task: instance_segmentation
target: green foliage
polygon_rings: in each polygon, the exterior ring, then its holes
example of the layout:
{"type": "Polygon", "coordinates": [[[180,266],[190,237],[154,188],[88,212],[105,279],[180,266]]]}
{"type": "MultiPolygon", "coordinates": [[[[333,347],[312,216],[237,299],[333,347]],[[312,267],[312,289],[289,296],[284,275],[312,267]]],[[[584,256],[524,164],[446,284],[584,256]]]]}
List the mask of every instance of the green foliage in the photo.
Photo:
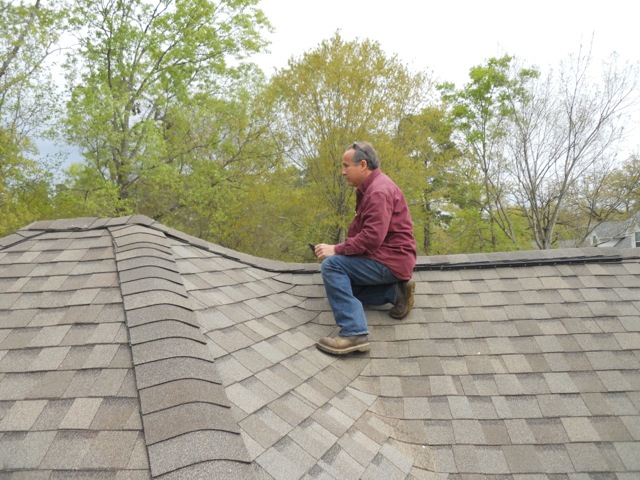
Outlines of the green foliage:
{"type": "MultiPolygon", "coordinates": [[[[69,142],[81,148],[89,167],[105,182],[111,182],[117,194],[116,210],[144,202],[146,213],[156,215],[149,207],[163,199],[140,196],[144,193],[150,195],[164,186],[163,182],[170,178],[172,169],[179,172],[185,161],[181,152],[176,150],[174,127],[181,128],[182,111],[199,108],[198,95],[215,96],[225,93],[229,83],[245,78],[249,71],[241,64],[233,68],[228,65],[230,59],[238,60],[262,47],[258,29],[267,26],[263,14],[254,8],[255,0],[213,2],[209,0],[185,1],[160,0],[154,3],[144,0],[118,1],[105,8],[91,0],[79,0],[75,5],[71,21],[80,36],[80,50],[69,57],[69,80],[73,86],[73,96],[68,104],[67,135],[69,142]]],[[[188,144],[181,147],[183,153],[207,146],[188,144]]],[[[217,128],[213,123],[204,128],[217,128]]]]}
{"type": "Polygon", "coordinates": [[[621,109],[632,103],[634,80],[629,71],[606,70],[602,87],[585,83],[587,58],[580,56],[565,72],[558,88],[540,82],[537,69],[519,67],[515,57],[492,58],[470,70],[468,83],[458,90],[453,84],[439,85],[441,97],[434,100],[429,77],[412,71],[395,56],[389,56],[372,40],[345,41],[338,33],[298,58],[294,58],[265,85],[264,77],[245,58],[265,46],[260,32],[270,26],[254,0],[110,0],[101,3],[90,0],[38,0],[28,3],[0,0],[0,235],[7,234],[35,220],[54,217],[113,216],[142,213],[189,234],[253,255],[282,260],[315,261],[306,242],[340,242],[352,218],[354,195],[339,173],[343,151],[355,140],[369,140],[377,148],[384,171],[403,189],[411,210],[420,253],[432,255],[531,248],[533,239],[544,249],[562,239],[578,238],[599,222],[624,217],[640,209],[638,155],[612,171],[584,163],[600,157],[618,136],[621,109]],[[79,41],[65,65],[70,94],[62,124],[66,142],[80,149],[84,162],[70,166],[53,189],[51,168],[35,160],[34,136],[61,130],[54,122],[59,102],[46,63],[69,25],[79,41]],[[564,132],[558,106],[563,106],[572,131],[564,132]]]}
{"type": "Polygon", "coordinates": [[[18,142],[22,142],[23,137],[32,138],[34,134],[41,134],[50,124],[52,117],[57,110],[57,99],[56,90],[50,72],[44,65],[58,48],[57,42],[64,28],[65,11],[62,4],[56,1],[28,3],[0,0],[0,125],[12,131],[18,142]]]}
{"type": "Polygon", "coordinates": [[[315,234],[314,213],[307,190],[301,183],[298,169],[292,166],[283,166],[255,179],[244,196],[242,202],[236,204],[235,211],[229,217],[223,230],[227,235],[219,242],[234,249],[262,257],[291,261],[307,262],[315,260],[306,243],[310,241],[316,243],[315,234]]]}
{"type": "Polygon", "coordinates": [[[94,169],[82,164],[73,164],[66,170],[64,181],[56,186],[56,190],[53,201],[53,205],[57,216],[61,218],[88,217],[104,217],[117,216],[135,213],[129,200],[120,200],[118,191],[114,184],[106,180],[94,169]]]}
{"type": "Polygon", "coordinates": [[[56,49],[56,43],[62,30],[64,16],[62,8],[55,2],[47,2],[46,6],[39,1],[29,3],[0,0],[0,236],[8,234],[36,220],[50,215],[49,194],[51,171],[45,163],[33,160],[37,153],[34,142],[35,136],[43,134],[56,110],[56,96],[50,73],[44,67],[45,62],[56,49]]]}
{"type": "Polygon", "coordinates": [[[456,89],[454,85],[445,83],[439,86],[444,101],[448,108],[457,129],[462,136],[459,147],[470,163],[480,188],[474,190],[482,193],[474,199],[479,214],[476,219],[487,219],[484,228],[474,229],[482,238],[477,247],[484,251],[499,251],[505,249],[503,238],[506,236],[512,244],[509,249],[518,248],[527,248],[526,240],[522,235],[521,230],[514,222],[511,198],[513,193],[510,178],[510,166],[506,151],[506,138],[514,111],[513,107],[514,99],[526,99],[528,94],[526,87],[529,81],[538,77],[540,72],[532,68],[518,68],[513,57],[506,55],[500,58],[490,58],[485,65],[473,67],[470,71],[470,82],[460,89],[456,89]]]}
{"type": "Polygon", "coordinates": [[[0,237],[5,236],[34,221],[47,216],[49,212],[48,203],[48,187],[50,179],[48,173],[39,167],[38,163],[24,157],[22,151],[29,151],[29,146],[25,144],[27,140],[18,141],[13,133],[0,126],[0,237]]]}
{"type": "Polygon", "coordinates": [[[231,248],[235,244],[233,228],[235,216],[239,215],[254,184],[265,176],[269,176],[278,165],[282,157],[270,132],[270,125],[273,120],[267,100],[249,90],[241,90],[233,98],[222,100],[203,95],[196,98],[189,109],[173,108],[168,116],[170,128],[164,132],[166,155],[171,161],[157,164],[137,185],[137,211],[150,215],[163,222],[199,237],[231,248]]]}
{"type": "Polygon", "coordinates": [[[404,186],[403,190],[411,209],[415,235],[420,253],[428,255],[435,251],[443,252],[448,246],[446,240],[444,244],[439,243],[438,239],[446,239],[446,235],[438,234],[447,230],[455,211],[460,208],[459,201],[462,192],[467,192],[468,176],[459,151],[453,140],[453,125],[450,118],[441,107],[427,107],[418,114],[408,116],[401,122],[394,140],[398,150],[397,158],[404,158],[403,167],[395,174],[396,181],[404,186]]]}
{"type": "Polygon", "coordinates": [[[309,208],[314,210],[315,241],[334,243],[342,240],[353,213],[353,191],[341,178],[340,171],[343,152],[354,140],[367,140],[373,143],[382,159],[384,172],[393,173],[395,158],[386,154],[393,152],[390,139],[403,117],[417,110],[425,95],[427,84],[425,75],[412,73],[395,56],[387,57],[378,43],[368,40],[345,42],[337,32],[330,40],[322,42],[320,46],[297,59],[290,60],[287,68],[278,72],[272,80],[271,88],[279,102],[280,129],[287,138],[289,158],[302,170],[306,192],[311,200],[309,208]]]}
{"type": "MultiPolygon", "coordinates": [[[[467,208],[458,210],[452,219],[446,231],[442,232],[441,236],[446,243],[443,250],[435,250],[433,254],[472,253],[486,252],[509,251],[527,249],[527,246],[523,247],[514,244],[509,236],[494,227],[489,219],[485,218],[479,210],[467,208]]],[[[511,220],[518,235],[525,239],[528,226],[526,220],[517,210],[510,211],[511,220]]]]}
{"type": "Polygon", "coordinates": [[[619,199],[618,210],[623,216],[640,212],[640,153],[633,153],[623,164],[608,180],[607,189],[610,196],[619,199]]]}
{"type": "Polygon", "coordinates": [[[556,236],[557,241],[571,242],[578,246],[585,244],[593,231],[601,222],[616,221],[623,221],[640,211],[640,157],[636,153],[621,164],[615,166],[612,170],[604,169],[599,165],[582,175],[569,191],[565,203],[558,216],[556,236]]]}

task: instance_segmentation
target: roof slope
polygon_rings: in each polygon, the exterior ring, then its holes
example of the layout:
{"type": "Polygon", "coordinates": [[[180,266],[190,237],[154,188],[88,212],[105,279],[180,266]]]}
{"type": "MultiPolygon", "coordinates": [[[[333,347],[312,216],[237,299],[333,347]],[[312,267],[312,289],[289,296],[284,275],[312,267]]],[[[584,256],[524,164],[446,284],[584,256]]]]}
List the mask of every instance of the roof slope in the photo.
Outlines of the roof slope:
{"type": "Polygon", "coordinates": [[[177,232],[142,216],[111,219],[78,219],[35,223],[0,241],[0,470],[5,478],[220,478],[237,479],[462,478],[588,478],[589,474],[608,473],[610,478],[637,479],[640,470],[640,252],[598,248],[419,258],[416,270],[416,306],[403,322],[390,319],[385,309],[368,310],[372,347],[368,354],[334,358],[315,349],[316,338],[336,331],[316,263],[290,264],[246,256],[177,232]]]}

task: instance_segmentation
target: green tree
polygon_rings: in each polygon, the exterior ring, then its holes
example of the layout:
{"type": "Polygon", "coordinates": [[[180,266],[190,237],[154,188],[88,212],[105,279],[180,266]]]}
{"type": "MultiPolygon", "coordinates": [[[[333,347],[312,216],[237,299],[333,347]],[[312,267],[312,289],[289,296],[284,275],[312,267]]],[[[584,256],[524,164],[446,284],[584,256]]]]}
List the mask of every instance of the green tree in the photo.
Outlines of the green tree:
{"type": "Polygon", "coordinates": [[[411,72],[396,56],[387,57],[378,43],[368,40],[347,42],[338,33],[298,59],[291,59],[287,68],[280,71],[273,77],[271,86],[279,101],[280,128],[288,140],[288,158],[302,170],[309,199],[309,208],[314,210],[315,241],[338,242],[342,240],[353,213],[352,198],[353,192],[341,178],[340,169],[342,155],[346,147],[356,140],[367,140],[373,143],[379,154],[386,172],[391,173],[397,169],[398,158],[391,142],[401,120],[409,114],[417,112],[425,97],[427,80],[424,74],[411,72]]]}
{"type": "Polygon", "coordinates": [[[202,95],[187,108],[177,108],[171,111],[171,127],[165,134],[167,152],[172,161],[159,166],[151,174],[138,182],[137,191],[142,200],[139,209],[142,213],[155,212],[155,218],[189,233],[222,245],[244,251],[252,250],[245,239],[239,245],[235,239],[245,233],[233,231],[237,218],[253,189],[277,170],[283,156],[271,131],[275,115],[267,100],[261,94],[260,86],[250,89],[240,89],[224,100],[202,95]]]}
{"type": "Polygon", "coordinates": [[[0,0],[0,235],[5,235],[49,213],[49,189],[51,174],[45,164],[34,160],[37,154],[35,143],[36,136],[41,136],[55,113],[56,95],[47,62],[57,50],[56,43],[63,29],[63,12],[58,3],[37,1],[30,3],[0,0]]]}
{"type": "Polygon", "coordinates": [[[312,221],[314,212],[309,208],[308,191],[305,187],[298,168],[292,165],[286,166],[282,165],[265,174],[255,178],[247,190],[242,202],[236,203],[232,214],[227,220],[226,236],[223,240],[224,244],[234,249],[265,258],[301,262],[316,261],[307,244],[315,238],[314,222],[312,221]]]}
{"type": "MultiPolygon", "coordinates": [[[[170,182],[174,190],[181,187],[179,175],[194,168],[187,163],[191,153],[208,148],[207,144],[177,144],[177,136],[189,132],[187,140],[194,137],[194,130],[180,123],[193,111],[202,111],[203,97],[212,97],[209,106],[216,107],[215,99],[222,99],[240,80],[246,80],[250,69],[242,63],[245,56],[261,49],[260,30],[268,25],[261,11],[255,8],[256,0],[193,1],[169,0],[111,0],[101,4],[90,0],[77,0],[72,21],[79,39],[79,50],[69,57],[68,77],[73,89],[66,122],[68,141],[82,150],[88,168],[114,188],[117,195],[114,208],[119,214],[143,210],[152,216],[167,215],[168,201],[162,199],[164,183],[170,182]]],[[[215,121],[217,112],[208,112],[205,120],[198,123],[204,129],[220,128],[215,121]]],[[[218,103],[226,110],[228,103],[222,101],[218,103]]]]}
{"type": "Polygon", "coordinates": [[[446,231],[455,212],[466,203],[463,199],[469,173],[463,163],[461,155],[453,139],[454,128],[450,118],[441,107],[427,107],[417,114],[408,116],[400,122],[397,135],[394,140],[402,154],[410,159],[402,173],[397,175],[404,186],[404,193],[409,203],[414,224],[414,232],[421,253],[427,255],[438,253],[449,253],[450,242],[446,241],[447,236],[446,231]]]}
{"type": "Polygon", "coordinates": [[[64,21],[65,9],[54,0],[44,3],[40,0],[29,3],[0,0],[0,125],[12,132],[17,144],[28,151],[33,148],[33,135],[42,133],[56,111],[57,96],[48,62],[54,54],[59,51],[58,41],[64,30],[64,21]]]}
{"type": "Polygon", "coordinates": [[[527,95],[523,86],[531,79],[540,75],[536,69],[524,68],[513,69],[514,57],[507,55],[500,58],[490,58],[485,65],[473,67],[470,71],[470,82],[461,89],[456,89],[454,84],[446,83],[441,85],[442,98],[449,107],[457,128],[462,134],[461,148],[474,166],[479,176],[478,180],[482,187],[482,195],[477,199],[479,215],[473,216],[478,219],[486,218],[489,223],[487,228],[476,229],[482,240],[478,246],[483,251],[497,251],[507,249],[522,248],[523,244],[519,229],[514,223],[512,204],[508,201],[513,192],[511,188],[509,162],[505,155],[507,134],[513,113],[511,100],[527,95]]]}
{"type": "Polygon", "coordinates": [[[583,206],[593,210],[587,218],[601,222],[616,209],[615,204],[605,209],[598,205],[604,183],[614,164],[619,142],[623,137],[628,112],[638,102],[638,65],[620,65],[615,55],[602,64],[599,79],[594,73],[590,53],[581,51],[562,63],[558,75],[552,72],[544,79],[531,78],[523,87],[527,92],[523,95],[512,95],[509,99],[512,111],[509,144],[512,177],[517,186],[514,190],[518,205],[527,218],[536,245],[541,249],[553,248],[558,238],[555,227],[572,191],[578,188],[583,191],[583,206]]]}
{"type": "Polygon", "coordinates": [[[607,186],[607,190],[612,197],[619,200],[618,210],[620,214],[626,216],[640,212],[640,153],[637,152],[630,155],[620,168],[616,170],[610,178],[607,186]]]}
{"type": "Polygon", "coordinates": [[[583,245],[591,235],[592,231],[603,222],[612,221],[625,221],[640,210],[640,157],[635,153],[621,164],[615,164],[610,168],[602,168],[601,163],[597,164],[577,179],[567,193],[563,209],[558,213],[557,228],[557,237],[561,240],[571,241],[576,245],[583,245]]]}
{"type": "MultiPolygon", "coordinates": [[[[5,236],[34,221],[46,216],[49,212],[48,198],[50,181],[50,174],[39,167],[38,163],[25,157],[23,153],[26,149],[12,133],[0,126],[0,237],[5,236]]],[[[28,140],[23,138],[24,143],[28,140]]]]}
{"type": "Polygon", "coordinates": [[[94,169],[87,165],[80,163],[71,165],[66,169],[63,180],[56,185],[52,202],[56,216],[60,218],[89,217],[103,217],[118,216],[123,209],[119,204],[120,200],[116,186],[104,178],[94,169]]]}

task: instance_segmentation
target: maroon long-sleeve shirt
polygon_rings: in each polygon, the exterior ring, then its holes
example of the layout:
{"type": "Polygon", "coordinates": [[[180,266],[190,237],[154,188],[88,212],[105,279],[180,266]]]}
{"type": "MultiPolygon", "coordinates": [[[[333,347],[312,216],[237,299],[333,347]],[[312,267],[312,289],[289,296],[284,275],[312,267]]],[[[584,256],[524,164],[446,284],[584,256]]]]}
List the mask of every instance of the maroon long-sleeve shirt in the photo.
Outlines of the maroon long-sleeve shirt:
{"type": "Polygon", "coordinates": [[[376,168],[356,190],[356,215],[349,227],[347,240],[335,246],[335,254],[348,255],[357,255],[374,259],[387,266],[398,279],[405,280],[410,279],[416,262],[416,243],[413,234],[413,227],[407,203],[400,188],[386,175],[376,168]]]}

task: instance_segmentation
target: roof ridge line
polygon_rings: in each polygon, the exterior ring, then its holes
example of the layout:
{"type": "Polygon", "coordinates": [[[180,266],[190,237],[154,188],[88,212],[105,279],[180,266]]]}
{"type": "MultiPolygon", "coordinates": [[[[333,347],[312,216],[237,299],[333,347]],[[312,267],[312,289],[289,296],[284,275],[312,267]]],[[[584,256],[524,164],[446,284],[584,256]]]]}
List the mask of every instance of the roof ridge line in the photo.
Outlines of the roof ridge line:
{"type": "MultiPolygon", "coordinates": [[[[280,261],[257,257],[227,248],[190,235],[156,221],[146,215],[138,214],[129,216],[107,218],[87,217],[81,217],[73,219],[62,219],[47,221],[38,221],[32,223],[15,233],[37,231],[41,234],[49,232],[80,231],[85,231],[137,225],[143,226],[162,233],[167,237],[175,238],[197,248],[216,254],[223,258],[235,261],[273,273],[288,273],[307,274],[319,272],[319,264],[313,263],[297,263],[280,261]]],[[[6,246],[11,246],[20,242],[14,242],[8,245],[0,245],[0,249],[6,246]]],[[[25,241],[22,237],[19,241],[25,241]]]]}
{"type": "Polygon", "coordinates": [[[454,270],[475,269],[496,268],[525,267],[555,265],[583,264],[592,263],[619,263],[625,259],[640,259],[640,256],[630,256],[624,257],[619,255],[611,256],[602,256],[593,257],[561,257],[545,259],[522,259],[479,262],[444,263],[422,264],[416,266],[415,271],[444,270],[454,270]]]}
{"type": "MultiPolygon", "coordinates": [[[[146,215],[138,214],[128,216],[107,218],[85,217],[34,222],[8,237],[3,238],[4,244],[0,241],[0,249],[6,248],[47,232],[66,231],[83,231],[139,225],[164,234],[168,238],[175,238],[192,246],[217,255],[224,259],[231,260],[272,273],[315,274],[319,272],[319,263],[298,263],[267,259],[236,251],[190,235],[156,221],[146,215]],[[19,236],[9,243],[5,241],[15,236],[19,236]],[[30,235],[29,232],[39,232],[30,235]]],[[[451,270],[521,267],[528,267],[546,265],[562,265],[582,263],[597,263],[620,262],[626,259],[637,260],[640,256],[634,249],[620,249],[605,247],[585,247],[548,250],[524,250],[512,252],[497,252],[427,256],[418,256],[415,271],[451,270]],[[503,259],[473,261],[473,257],[482,258],[488,256],[499,256],[503,259]],[[575,252],[580,254],[568,256],[567,252],[575,252]],[[627,255],[626,250],[633,251],[627,255]],[[545,256],[540,258],[540,252],[545,256]]]]}

